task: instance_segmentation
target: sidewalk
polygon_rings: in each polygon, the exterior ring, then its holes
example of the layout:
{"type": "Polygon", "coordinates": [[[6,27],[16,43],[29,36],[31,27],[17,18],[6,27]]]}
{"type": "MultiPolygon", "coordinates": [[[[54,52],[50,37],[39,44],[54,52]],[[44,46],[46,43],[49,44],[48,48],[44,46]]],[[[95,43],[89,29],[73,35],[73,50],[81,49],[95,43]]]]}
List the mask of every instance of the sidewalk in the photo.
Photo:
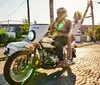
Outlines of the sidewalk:
{"type": "Polygon", "coordinates": [[[76,42],[77,48],[80,47],[91,45],[98,44],[100,44],[100,41],[96,41],[95,44],[92,40],[91,42],[87,42],[77,43],[76,42]]]}
{"type": "Polygon", "coordinates": [[[96,43],[92,42],[84,42],[80,43],[76,43],[77,48],[80,47],[91,45],[94,45],[96,43]]]}

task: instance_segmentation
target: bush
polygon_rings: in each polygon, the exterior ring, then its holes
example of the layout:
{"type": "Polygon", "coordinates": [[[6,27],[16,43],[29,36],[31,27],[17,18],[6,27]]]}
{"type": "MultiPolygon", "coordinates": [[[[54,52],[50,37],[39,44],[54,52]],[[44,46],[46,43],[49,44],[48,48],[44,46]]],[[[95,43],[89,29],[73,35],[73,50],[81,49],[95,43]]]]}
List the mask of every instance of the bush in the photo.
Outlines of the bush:
{"type": "Polygon", "coordinates": [[[12,42],[16,42],[18,40],[12,36],[8,36],[7,41],[6,42],[8,43],[12,42]]]}
{"type": "Polygon", "coordinates": [[[29,31],[28,19],[27,21],[27,19],[23,19],[23,26],[20,26],[20,33],[23,35],[27,35],[29,31]]]}
{"type": "Polygon", "coordinates": [[[6,40],[8,36],[6,33],[7,32],[3,29],[0,29],[0,43],[2,43],[6,42],[6,40]]]}
{"type": "Polygon", "coordinates": [[[100,25],[98,25],[95,30],[96,32],[96,39],[99,40],[100,40],[100,25]]]}
{"type": "Polygon", "coordinates": [[[22,36],[21,32],[16,32],[16,38],[18,39],[22,37],[22,36]]]}
{"type": "Polygon", "coordinates": [[[6,30],[4,29],[0,29],[0,34],[2,34],[6,33],[6,30]]]}
{"type": "Polygon", "coordinates": [[[20,26],[21,32],[20,30],[21,35],[27,35],[29,31],[28,27],[26,26],[28,25],[23,25],[25,26],[20,26]]]}
{"type": "Polygon", "coordinates": [[[93,31],[93,29],[89,29],[87,35],[91,37],[92,37],[93,31]]]}
{"type": "Polygon", "coordinates": [[[23,19],[23,24],[24,25],[20,26],[20,31],[16,32],[16,35],[17,41],[20,41],[24,39],[25,38],[21,36],[23,35],[27,35],[29,31],[28,19],[27,21],[27,19],[23,19]]]}
{"type": "Polygon", "coordinates": [[[7,44],[11,42],[15,42],[16,40],[17,39],[12,36],[7,35],[5,30],[4,29],[0,29],[0,43],[7,44]]]}
{"type": "Polygon", "coordinates": [[[21,41],[25,38],[23,38],[21,32],[16,32],[16,41],[21,41]]]}

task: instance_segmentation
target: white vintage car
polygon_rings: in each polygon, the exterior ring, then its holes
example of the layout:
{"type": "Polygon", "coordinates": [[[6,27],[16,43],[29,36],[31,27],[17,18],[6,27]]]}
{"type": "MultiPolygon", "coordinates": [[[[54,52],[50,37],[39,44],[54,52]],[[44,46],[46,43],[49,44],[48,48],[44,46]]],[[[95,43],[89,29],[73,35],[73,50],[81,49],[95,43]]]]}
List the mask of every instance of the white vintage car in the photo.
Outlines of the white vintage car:
{"type": "MultiPolygon", "coordinates": [[[[5,50],[4,55],[8,56],[9,57],[14,53],[18,51],[25,50],[27,46],[28,47],[30,43],[30,41],[27,37],[26,39],[20,42],[13,42],[9,43],[6,47],[4,47],[5,50]]],[[[48,30],[48,26],[50,25],[47,24],[34,24],[36,25],[31,25],[29,29],[29,31],[34,30],[35,30],[36,34],[36,40],[35,38],[34,42],[38,42],[45,34],[48,30]]]]}

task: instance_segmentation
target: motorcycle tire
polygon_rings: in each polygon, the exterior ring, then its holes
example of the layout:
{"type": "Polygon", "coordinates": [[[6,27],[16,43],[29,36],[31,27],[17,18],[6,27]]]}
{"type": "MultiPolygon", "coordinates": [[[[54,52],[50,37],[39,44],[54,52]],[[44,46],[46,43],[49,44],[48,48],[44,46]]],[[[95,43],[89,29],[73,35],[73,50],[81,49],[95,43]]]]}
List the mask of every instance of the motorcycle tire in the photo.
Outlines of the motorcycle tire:
{"type": "MultiPolygon", "coordinates": [[[[23,85],[23,83],[25,83],[29,81],[31,79],[29,78],[33,78],[32,77],[35,73],[36,69],[34,68],[30,68],[30,70],[27,70],[29,71],[25,73],[25,74],[27,78],[26,78],[21,81],[20,79],[22,78],[20,78],[18,82],[16,79],[13,79],[10,73],[10,70],[12,69],[10,69],[15,58],[16,59],[18,56],[27,55],[27,53],[30,53],[27,51],[19,51],[15,53],[9,57],[4,66],[4,72],[3,70],[4,76],[7,82],[11,85],[23,85]],[[28,72],[30,72],[29,76],[28,73],[28,72]],[[27,76],[28,74],[28,78],[27,76]]],[[[16,76],[16,75],[15,74],[15,76],[16,76]]]]}

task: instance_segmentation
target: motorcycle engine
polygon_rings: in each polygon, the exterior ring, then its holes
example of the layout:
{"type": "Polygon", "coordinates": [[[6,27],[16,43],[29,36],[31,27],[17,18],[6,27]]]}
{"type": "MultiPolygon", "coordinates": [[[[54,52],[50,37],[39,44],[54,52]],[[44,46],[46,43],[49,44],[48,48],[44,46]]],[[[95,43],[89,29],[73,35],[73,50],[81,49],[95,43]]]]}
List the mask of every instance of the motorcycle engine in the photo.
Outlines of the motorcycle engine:
{"type": "Polygon", "coordinates": [[[59,60],[57,56],[53,55],[48,55],[45,59],[45,60],[44,64],[49,65],[56,65],[57,63],[58,61],[59,63],[59,60]]]}

